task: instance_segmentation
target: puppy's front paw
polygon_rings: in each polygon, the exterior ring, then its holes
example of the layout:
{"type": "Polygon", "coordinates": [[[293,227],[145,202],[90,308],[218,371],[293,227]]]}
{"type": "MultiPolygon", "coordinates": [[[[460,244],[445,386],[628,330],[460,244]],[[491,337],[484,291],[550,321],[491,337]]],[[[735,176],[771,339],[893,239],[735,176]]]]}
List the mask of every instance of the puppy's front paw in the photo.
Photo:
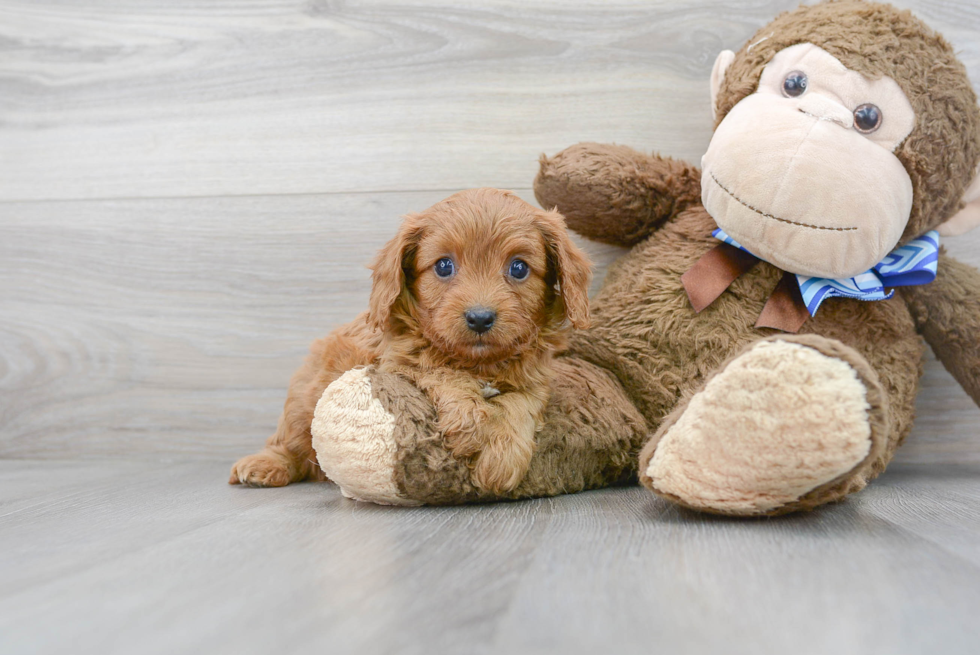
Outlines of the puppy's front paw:
{"type": "Polygon", "coordinates": [[[289,464],[283,456],[265,450],[258,453],[241,458],[232,466],[229,484],[241,484],[259,487],[279,487],[287,485],[293,480],[289,464]]]}
{"type": "Polygon", "coordinates": [[[480,451],[484,445],[484,440],[480,434],[480,426],[489,420],[490,408],[483,400],[478,401],[448,404],[439,408],[438,429],[443,433],[446,445],[455,458],[471,457],[480,451]]]}
{"type": "Polygon", "coordinates": [[[476,486],[496,494],[504,494],[514,490],[521,482],[527,473],[534,450],[534,439],[518,438],[497,439],[482,450],[477,459],[472,475],[472,480],[476,486]]]}

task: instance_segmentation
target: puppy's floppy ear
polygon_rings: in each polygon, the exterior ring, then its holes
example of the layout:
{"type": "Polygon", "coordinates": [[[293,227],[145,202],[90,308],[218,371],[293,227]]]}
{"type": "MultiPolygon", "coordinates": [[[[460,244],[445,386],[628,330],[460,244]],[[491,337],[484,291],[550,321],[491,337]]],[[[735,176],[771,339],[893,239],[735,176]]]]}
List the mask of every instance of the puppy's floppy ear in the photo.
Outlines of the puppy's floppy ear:
{"type": "Polygon", "coordinates": [[[549,265],[554,267],[557,285],[564,308],[564,315],[575,328],[586,328],[590,324],[588,291],[592,276],[592,264],[585,252],[570,240],[564,218],[557,210],[537,212],[536,223],[544,238],[548,252],[549,265]]]}
{"type": "Polygon", "coordinates": [[[404,219],[396,236],[381,248],[371,266],[372,272],[372,288],[369,302],[368,323],[377,330],[385,330],[389,321],[392,309],[403,293],[407,293],[406,269],[413,266],[414,255],[423,231],[422,226],[423,220],[420,214],[408,214],[404,219]]]}

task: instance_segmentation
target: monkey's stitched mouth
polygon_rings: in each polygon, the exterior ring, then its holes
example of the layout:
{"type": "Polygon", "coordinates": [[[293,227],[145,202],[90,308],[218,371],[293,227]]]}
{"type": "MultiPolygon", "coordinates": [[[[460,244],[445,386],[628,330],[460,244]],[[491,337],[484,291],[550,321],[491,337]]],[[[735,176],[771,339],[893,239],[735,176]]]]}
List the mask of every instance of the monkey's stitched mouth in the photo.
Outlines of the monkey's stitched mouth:
{"type": "Polygon", "coordinates": [[[719,181],[712,172],[709,171],[709,175],[718,187],[740,204],[761,216],[774,220],[785,223],[812,229],[834,231],[850,231],[857,230],[857,227],[828,227],[812,225],[789,220],[763,212],[750,205],[739,198],[723,185],[719,181]]]}

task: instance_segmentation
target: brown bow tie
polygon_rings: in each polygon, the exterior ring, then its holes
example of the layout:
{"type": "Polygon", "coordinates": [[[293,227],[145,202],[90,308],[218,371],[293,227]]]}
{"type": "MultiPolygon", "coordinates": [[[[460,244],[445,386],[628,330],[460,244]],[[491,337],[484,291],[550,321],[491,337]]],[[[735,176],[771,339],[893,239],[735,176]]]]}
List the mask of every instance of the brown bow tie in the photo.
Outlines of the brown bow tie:
{"type": "MultiPolygon", "coordinates": [[[[739,277],[748,271],[761,260],[753,255],[726,243],[721,243],[702,257],[680,278],[694,309],[699,313],[710,305],[739,277]]],[[[784,272],[783,277],[767,301],[755,325],[758,328],[771,328],[795,334],[810,316],[803,300],[795,274],[784,272]]]]}

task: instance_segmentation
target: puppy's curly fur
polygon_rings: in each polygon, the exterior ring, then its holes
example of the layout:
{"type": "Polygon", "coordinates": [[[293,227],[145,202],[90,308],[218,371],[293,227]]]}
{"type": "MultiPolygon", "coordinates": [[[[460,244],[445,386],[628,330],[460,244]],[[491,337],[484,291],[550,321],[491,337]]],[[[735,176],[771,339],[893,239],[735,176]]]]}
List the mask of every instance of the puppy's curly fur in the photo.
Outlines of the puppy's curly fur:
{"type": "Polygon", "coordinates": [[[508,192],[485,188],[460,192],[421,213],[406,216],[396,237],[384,246],[374,263],[369,311],[312,345],[310,357],[293,377],[278,428],[261,452],[241,459],[232,467],[230,483],[277,487],[305,479],[324,479],[312,451],[310,428],[315,406],[325,388],[344,372],[358,365],[372,364],[407,377],[427,393],[438,410],[440,429],[453,455],[472,463],[474,483],[498,494],[514,488],[523,478],[534,450],[534,437],[549,395],[552,357],[564,347],[570,327],[586,327],[589,321],[587,292],[592,268],[586,255],[569,240],[562,215],[537,209],[508,192]],[[491,329],[479,332],[468,325],[466,313],[477,307],[495,314],[491,329]],[[530,272],[521,280],[511,274],[514,260],[525,262],[530,272]],[[438,275],[433,267],[444,258],[453,262],[451,275],[438,275]]]}

